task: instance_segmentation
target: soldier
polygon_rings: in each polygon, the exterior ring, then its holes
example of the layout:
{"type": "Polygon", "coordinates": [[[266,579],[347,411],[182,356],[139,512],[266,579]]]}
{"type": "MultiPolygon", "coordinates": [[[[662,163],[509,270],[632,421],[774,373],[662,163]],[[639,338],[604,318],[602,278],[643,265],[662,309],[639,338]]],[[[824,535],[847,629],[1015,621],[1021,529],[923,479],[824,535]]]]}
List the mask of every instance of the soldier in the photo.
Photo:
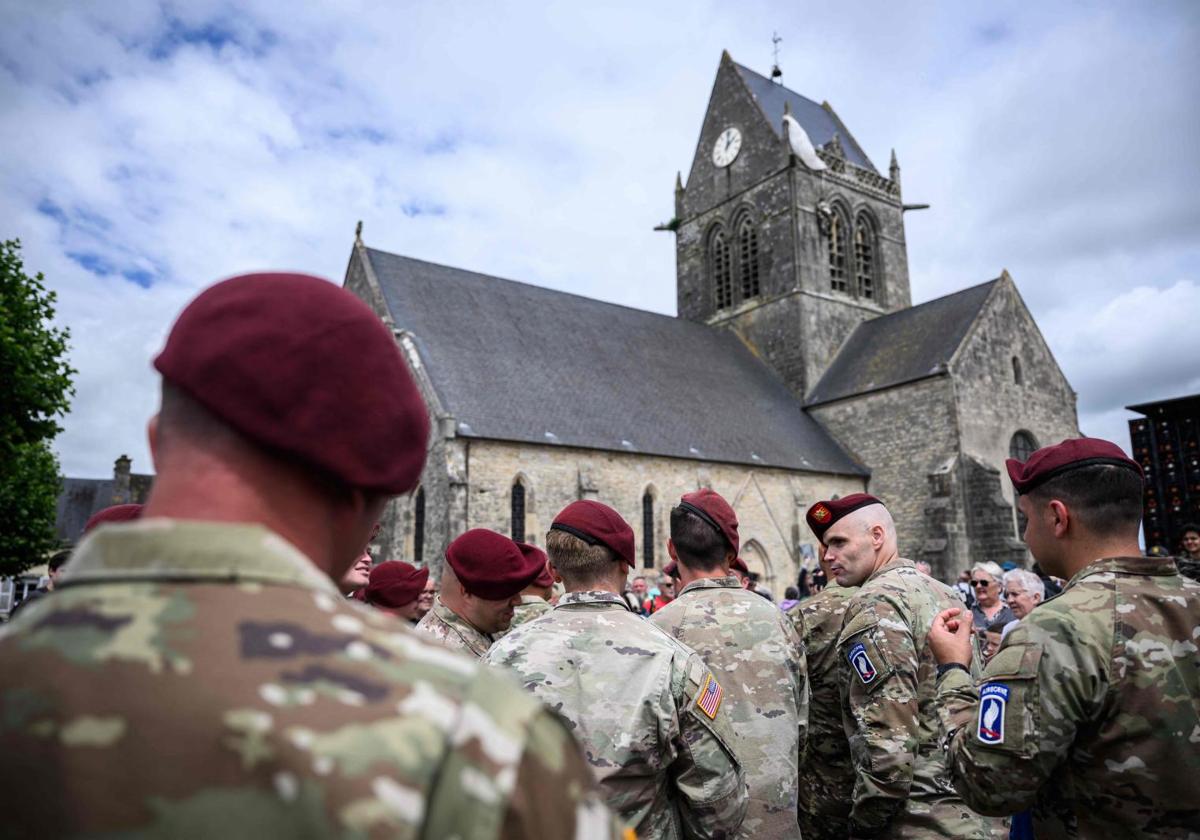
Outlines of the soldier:
{"type": "Polygon", "coordinates": [[[814,504],[807,513],[807,521],[822,545],[829,568],[840,586],[861,586],[849,602],[838,643],[839,677],[845,731],[857,776],[853,790],[849,818],[851,836],[990,838],[1001,836],[1002,827],[968,810],[952,786],[937,738],[936,664],[926,640],[930,625],[942,610],[962,603],[951,588],[918,572],[912,562],[900,557],[893,518],[878,498],[859,493],[814,504]]]}
{"type": "Polygon", "coordinates": [[[521,602],[520,592],[537,577],[545,567],[545,555],[534,547],[516,543],[508,537],[486,529],[472,529],[455,539],[446,549],[440,592],[431,610],[417,624],[416,629],[452,648],[481,659],[499,634],[508,629],[513,618],[515,606],[521,602]]]}
{"type": "Polygon", "coordinates": [[[334,583],[353,561],[389,498],[416,485],[424,460],[430,421],[390,330],[352,294],[313,276],[279,274],[238,276],[204,291],[182,313],[155,364],[163,377],[161,409],[149,426],[157,477],[140,522],[102,527],[81,543],[56,592],[0,631],[0,786],[7,802],[30,805],[5,809],[3,833],[13,836],[160,836],[564,838],[613,835],[578,747],[559,721],[503,676],[421,639],[386,617],[344,600],[334,583]]]}
{"type": "Polygon", "coordinates": [[[1200,656],[1200,585],[1180,576],[1170,558],[1141,557],[1137,539],[1144,495],[1141,468],[1111,442],[1077,438],[1035,451],[1024,464],[1010,458],[1006,464],[1022,512],[1028,520],[1023,538],[1045,572],[1070,580],[1062,593],[1036,606],[1011,630],[976,685],[965,669],[971,624],[969,616],[948,609],[935,621],[929,640],[941,665],[938,698],[953,780],[966,802],[983,813],[1010,814],[1032,806],[1036,837],[1194,837],[1200,830],[1200,656]]]}
{"type": "Polygon", "coordinates": [[[614,510],[596,501],[586,500],[569,504],[554,521],[546,540],[553,572],[568,590],[549,614],[521,626],[495,644],[484,661],[513,668],[528,690],[569,720],[613,808],[641,838],[718,838],[730,836],[741,824],[748,803],[744,775],[733,751],[725,690],[695,652],[632,612],[620,596],[628,573],[636,561],[633,530],[614,510]]]}
{"type": "Polygon", "coordinates": [[[537,578],[520,593],[521,601],[515,608],[510,629],[541,616],[552,609],[550,602],[555,582],[548,565],[548,559],[543,551],[535,546],[523,543],[517,543],[523,552],[531,552],[541,559],[542,569],[537,578]]]}
{"type": "Polygon", "coordinates": [[[737,515],[726,500],[709,488],[689,493],[671,510],[668,552],[680,578],[677,598],[653,614],[649,620],[694,650],[720,677],[727,689],[725,706],[732,724],[735,751],[746,772],[750,802],[739,837],[800,838],[797,820],[797,765],[807,729],[809,699],[804,651],[799,636],[781,611],[745,588],[728,570],[739,548],[737,515]]]}
{"type": "Polygon", "coordinates": [[[804,645],[810,691],[808,736],[799,767],[799,819],[802,836],[807,840],[845,840],[849,835],[849,818],[855,774],[843,725],[837,646],[849,600],[858,591],[858,587],[838,585],[829,570],[824,547],[820,546],[819,565],[829,583],[825,588],[796,605],[787,613],[804,645]]]}
{"type": "Polygon", "coordinates": [[[404,620],[413,625],[417,623],[417,600],[429,576],[428,568],[418,568],[401,561],[387,561],[377,565],[370,570],[368,584],[363,590],[363,600],[368,605],[404,620]]]}

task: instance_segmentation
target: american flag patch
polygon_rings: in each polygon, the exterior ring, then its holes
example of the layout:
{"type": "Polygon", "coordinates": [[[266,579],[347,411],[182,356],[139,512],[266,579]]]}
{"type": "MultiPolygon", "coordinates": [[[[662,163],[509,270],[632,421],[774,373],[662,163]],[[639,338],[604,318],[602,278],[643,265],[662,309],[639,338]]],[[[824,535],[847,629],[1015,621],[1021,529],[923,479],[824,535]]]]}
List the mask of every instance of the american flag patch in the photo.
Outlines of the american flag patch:
{"type": "Polygon", "coordinates": [[[723,696],[723,689],[710,673],[706,677],[701,690],[696,699],[696,705],[711,719],[715,719],[718,710],[723,696]]]}

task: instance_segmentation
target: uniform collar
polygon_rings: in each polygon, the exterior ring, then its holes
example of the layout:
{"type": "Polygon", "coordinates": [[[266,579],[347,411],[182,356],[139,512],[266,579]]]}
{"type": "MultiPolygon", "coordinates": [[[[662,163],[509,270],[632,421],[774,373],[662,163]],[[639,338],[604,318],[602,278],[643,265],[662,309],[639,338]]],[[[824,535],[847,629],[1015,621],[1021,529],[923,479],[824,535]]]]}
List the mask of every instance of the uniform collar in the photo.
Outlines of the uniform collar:
{"type": "Polygon", "coordinates": [[[1068,582],[1067,587],[1072,586],[1087,577],[1098,574],[1109,573],[1148,576],[1167,576],[1179,574],[1173,558],[1165,557],[1130,556],[1099,559],[1081,570],[1068,582]]]}
{"type": "Polygon", "coordinates": [[[901,557],[897,557],[882,566],[867,579],[872,580],[892,571],[905,568],[911,568],[915,570],[915,564],[910,560],[901,557]]]}
{"type": "Polygon", "coordinates": [[[555,609],[570,607],[591,605],[619,607],[627,611],[631,611],[630,607],[620,595],[609,591],[588,590],[590,591],[571,592],[561,596],[555,609]]]}
{"type": "Polygon", "coordinates": [[[227,583],[250,582],[297,586],[341,595],[334,583],[291,543],[261,525],[206,522],[152,517],[130,523],[104,526],[85,538],[73,554],[58,585],[67,586],[116,581],[219,581],[227,583]]]}
{"type": "Polygon", "coordinates": [[[528,604],[545,604],[549,606],[547,601],[539,596],[533,595],[521,595],[521,599],[520,603],[523,605],[528,604]]]}
{"type": "Polygon", "coordinates": [[[432,611],[437,618],[457,632],[473,649],[477,645],[471,645],[471,641],[482,643],[484,654],[494,640],[490,635],[482,632],[467,620],[455,612],[442,601],[439,594],[435,599],[432,611]]]}
{"type": "Polygon", "coordinates": [[[689,592],[705,589],[742,589],[740,580],[734,575],[717,578],[703,578],[692,581],[688,584],[678,593],[677,598],[689,592]]]}

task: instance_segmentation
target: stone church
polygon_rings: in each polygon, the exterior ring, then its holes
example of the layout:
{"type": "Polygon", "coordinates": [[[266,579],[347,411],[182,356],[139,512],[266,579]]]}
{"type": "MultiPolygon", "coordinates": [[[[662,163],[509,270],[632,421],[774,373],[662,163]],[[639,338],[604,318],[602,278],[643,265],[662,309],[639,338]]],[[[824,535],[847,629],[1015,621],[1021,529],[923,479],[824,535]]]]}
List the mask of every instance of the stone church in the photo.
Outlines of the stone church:
{"type": "Polygon", "coordinates": [[[660,315],[376,250],[356,238],[344,282],[390,325],[425,395],[434,423],[421,488],[391,506],[377,546],[382,556],[439,567],[446,543],[470,527],[488,527],[539,544],[556,512],[575,498],[597,498],[615,507],[637,531],[640,565],[650,571],[665,565],[670,508],[682,494],[706,485],[728,497],[740,516],[744,560],[776,596],[815,560],[816,545],[803,521],[806,508],[817,499],[867,490],[883,498],[896,516],[903,555],[928,561],[944,579],[976,561],[1026,561],[1003,459],[1078,433],[1075,396],[1008,273],[918,306],[911,305],[900,171],[894,152],[886,175],[879,171],[828,103],[816,103],[734,62],[726,52],[721,59],[687,179],[677,177],[672,222],[677,245],[677,317],[660,315]]]}

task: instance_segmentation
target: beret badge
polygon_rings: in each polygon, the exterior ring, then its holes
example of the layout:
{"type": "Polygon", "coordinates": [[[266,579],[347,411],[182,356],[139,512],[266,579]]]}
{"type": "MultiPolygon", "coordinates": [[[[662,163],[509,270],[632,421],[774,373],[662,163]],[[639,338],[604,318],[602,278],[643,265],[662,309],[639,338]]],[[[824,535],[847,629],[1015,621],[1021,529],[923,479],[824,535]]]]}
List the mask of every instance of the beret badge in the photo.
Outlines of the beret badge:
{"type": "Polygon", "coordinates": [[[823,503],[814,508],[811,515],[818,522],[825,522],[830,518],[831,514],[828,508],[823,503]]]}

